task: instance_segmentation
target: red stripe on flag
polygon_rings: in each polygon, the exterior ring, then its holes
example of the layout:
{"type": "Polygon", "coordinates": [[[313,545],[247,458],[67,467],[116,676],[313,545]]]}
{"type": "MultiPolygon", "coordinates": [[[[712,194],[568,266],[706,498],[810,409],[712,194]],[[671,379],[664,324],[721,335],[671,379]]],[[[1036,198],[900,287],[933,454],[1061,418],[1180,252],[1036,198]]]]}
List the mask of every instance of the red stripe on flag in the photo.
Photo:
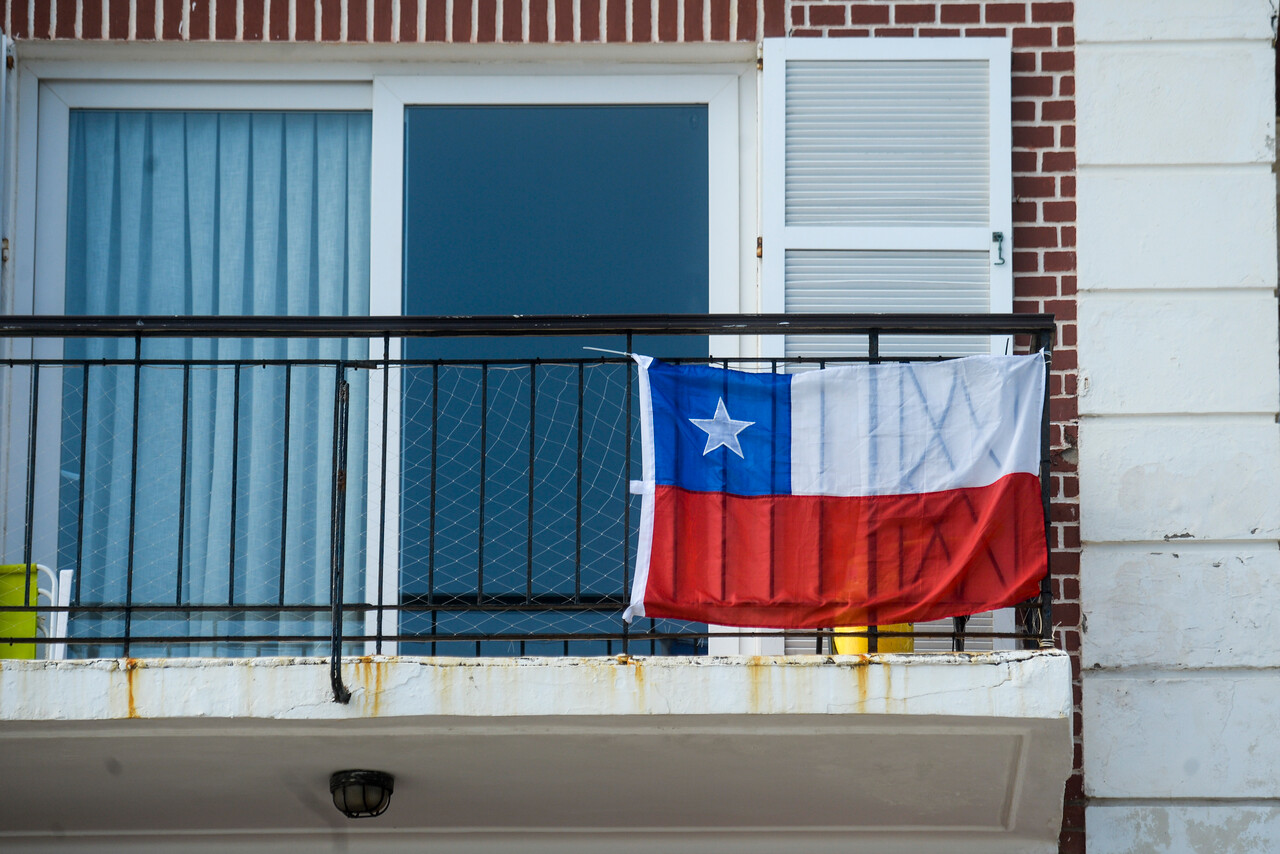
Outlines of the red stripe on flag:
{"type": "Polygon", "coordinates": [[[733,496],[657,486],[652,547],[645,599],[645,615],[737,626],[785,628],[812,628],[916,622],[981,612],[1018,603],[1037,594],[1047,563],[1039,479],[1030,473],[1013,473],[988,486],[919,494],[863,497],[791,496],[733,496]]]}

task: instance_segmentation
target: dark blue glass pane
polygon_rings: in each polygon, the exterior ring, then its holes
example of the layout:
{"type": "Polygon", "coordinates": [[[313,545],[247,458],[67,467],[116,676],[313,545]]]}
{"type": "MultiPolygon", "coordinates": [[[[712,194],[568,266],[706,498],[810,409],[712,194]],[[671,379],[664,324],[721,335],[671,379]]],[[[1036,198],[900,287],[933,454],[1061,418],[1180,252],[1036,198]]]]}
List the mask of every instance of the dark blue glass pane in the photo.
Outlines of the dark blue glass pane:
{"type": "MultiPolygon", "coordinates": [[[[404,311],[423,315],[705,313],[708,309],[707,119],[705,106],[592,106],[412,107],[405,111],[404,311]]],[[[477,601],[482,597],[574,596],[624,601],[634,559],[638,502],[627,495],[627,479],[641,473],[635,432],[634,369],[620,364],[530,366],[408,368],[403,376],[402,522],[402,587],[408,599],[477,601]]],[[[584,634],[618,632],[621,606],[602,613],[497,612],[406,616],[403,630],[416,633],[431,624],[440,635],[539,634],[575,629],[584,634]]],[[[584,345],[624,350],[625,337],[411,341],[405,347],[410,359],[581,359],[584,345]]],[[[634,350],[664,357],[706,356],[706,338],[657,337],[633,341],[634,350]]],[[[498,643],[450,647],[450,654],[509,654],[520,651],[498,643]]],[[[529,641],[525,654],[564,652],[564,644],[529,641]]],[[[584,642],[571,642],[568,649],[580,655],[584,642]]]]}

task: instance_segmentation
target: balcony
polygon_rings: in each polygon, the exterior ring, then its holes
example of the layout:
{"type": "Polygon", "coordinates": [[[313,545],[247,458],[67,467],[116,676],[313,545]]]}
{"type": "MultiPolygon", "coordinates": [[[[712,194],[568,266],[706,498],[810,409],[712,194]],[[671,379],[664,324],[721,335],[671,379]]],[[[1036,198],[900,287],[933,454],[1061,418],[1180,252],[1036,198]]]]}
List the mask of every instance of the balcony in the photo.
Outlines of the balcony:
{"type": "Polygon", "coordinates": [[[1046,316],[787,316],[483,318],[7,318],[0,326],[9,348],[0,370],[5,398],[3,554],[10,598],[0,603],[0,649],[19,660],[0,662],[0,731],[10,758],[33,775],[0,782],[0,838],[36,849],[61,827],[83,848],[211,839],[259,844],[281,828],[310,845],[347,821],[316,806],[328,770],[383,767],[400,779],[391,813],[349,837],[355,850],[433,840],[445,850],[489,850],[533,838],[549,850],[620,843],[690,851],[722,844],[803,850],[1052,850],[1070,756],[1070,667],[1051,649],[1050,586],[997,618],[793,631],[743,630],[659,617],[623,622],[637,560],[640,497],[630,493],[641,468],[634,351],[757,372],[800,372],[832,364],[930,359],[986,347],[994,335],[1021,352],[1051,351],[1053,322],[1046,316]],[[148,821],[115,792],[122,767],[146,792],[148,821]],[[227,798],[231,784],[254,798],[227,798]]]}

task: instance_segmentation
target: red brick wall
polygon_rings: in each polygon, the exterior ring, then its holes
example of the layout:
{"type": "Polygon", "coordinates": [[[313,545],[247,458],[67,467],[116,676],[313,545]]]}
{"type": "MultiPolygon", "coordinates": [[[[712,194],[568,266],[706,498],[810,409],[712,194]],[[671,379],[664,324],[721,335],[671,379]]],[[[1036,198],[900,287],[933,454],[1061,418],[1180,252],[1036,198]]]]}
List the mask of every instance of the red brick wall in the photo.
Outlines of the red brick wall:
{"type": "Polygon", "coordinates": [[[4,30],[15,38],[341,42],[644,42],[749,41],[787,34],[803,37],[921,37],[1010,36],[1013,43],[1012,67],[1014,270],[1015,312],[1053,312],[1060,323],[1052,380],[1053,507],[1056,643],[1073,655],[1075,770],[1067,787],[1061,846],[1063,853],[1084,851],[1084,815],[1081,758],[1078,480],[1075,449],[1077,430],[1074,8],[1072,2],[985,0],[507,0],[2,0],[4,30]]]}
{"type": "Polygon", "coordinates": [[[354,42],[444,42],[477,43],[754,41],[762,37],[785,35],[785,0],[3,0],[3,29],[14,38],[122,39],[139,40],[166,39],[244,41],[354,42]]]}

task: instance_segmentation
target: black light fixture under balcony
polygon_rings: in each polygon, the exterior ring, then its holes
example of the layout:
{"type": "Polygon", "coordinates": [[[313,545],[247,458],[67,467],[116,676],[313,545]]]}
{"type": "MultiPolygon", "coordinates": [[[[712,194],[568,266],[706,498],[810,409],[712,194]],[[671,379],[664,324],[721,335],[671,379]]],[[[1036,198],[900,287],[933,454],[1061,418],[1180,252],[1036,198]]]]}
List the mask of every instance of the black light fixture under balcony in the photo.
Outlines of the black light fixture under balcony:
{"type": "Polygon", "coordinates": [[[386,772],[367,770],[345,770],[332,773],[330,780],[330,789],[335,807],[349,818],[374,817],[383,814],[389,806],[394,784],[394,777],[386,772]]]}

